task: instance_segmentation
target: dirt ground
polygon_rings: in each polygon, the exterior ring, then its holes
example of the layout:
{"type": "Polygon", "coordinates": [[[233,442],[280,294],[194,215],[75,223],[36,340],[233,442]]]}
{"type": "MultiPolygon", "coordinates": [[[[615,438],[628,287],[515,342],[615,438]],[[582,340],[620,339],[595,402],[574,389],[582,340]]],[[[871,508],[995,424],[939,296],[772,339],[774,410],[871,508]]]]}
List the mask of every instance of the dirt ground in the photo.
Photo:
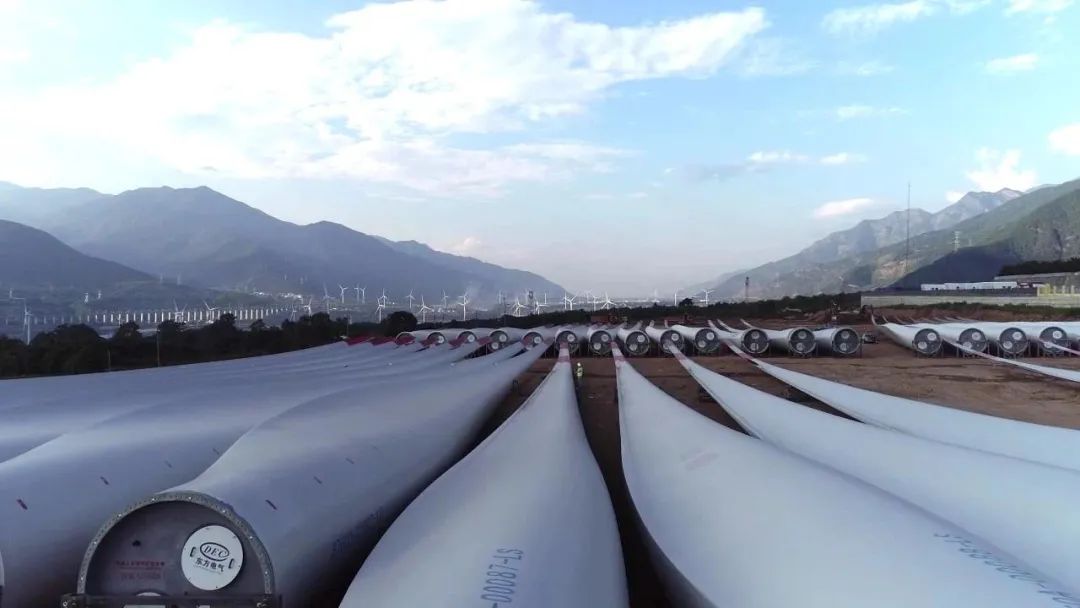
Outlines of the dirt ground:
{"type": "MultiPolygon", "coordinates": [[[[920,358],[890,342],[866,345],[862,357],[844,359],[825,357],[798,359],[780,356],[768,357],[771,362],[796,370],[871,390],[1014,419],[1080,429],[1080,386],[978,359],[952,357],[920,358]]],[[[621,533],[632,608],[665,608],[672,606],[665,597],[655,570],[651,566],[622,477],[614,367],[611,358],[578,357],[586,371],[577,395],[586,432],[611,494],[621,533]]],[[[632,365],[662,389],[686,405],[716,421],[736,429],[740,427],[700,390],[697,384],[672,357],[631,359],[632,365]]],[[[759,389],[827,411],[833,410],[792,390],[733,355],[695,358],[702,365],[759,389]]],[[[520,405],[553,365],[553,359],[544,358],[521,377],[514,393],[504,402],[488,427],[493,428],[520,405]]],[[[1080,370],[1080,358],[1037,358],[1030,362],[1080,370]]]]}

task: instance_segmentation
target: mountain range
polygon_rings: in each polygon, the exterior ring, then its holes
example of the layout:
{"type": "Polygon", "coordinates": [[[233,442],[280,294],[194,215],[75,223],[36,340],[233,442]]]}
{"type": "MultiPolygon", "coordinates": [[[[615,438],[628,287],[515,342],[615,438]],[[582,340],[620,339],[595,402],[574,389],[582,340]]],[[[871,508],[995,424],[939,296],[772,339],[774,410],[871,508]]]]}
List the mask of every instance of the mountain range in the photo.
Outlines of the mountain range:
{"type": "Polygon", "coordinates": [[[955,251],[948,250],[946,235],[933,233],[920,236],[912,265],[914,270],[897,281],[898,286],[916,289],[920,283],[930,282],[991,280],[1003,266],[1023,261],[1041,261],[1064,260],[1080,255],[1080,179],[1057,186],[1040,188],[1009,204],[955,226],[972,245],[955,251]]]}
{"type": "Polygon", "coordinates": [[[563,288],[533,273],[509,269],[470,258],[441,252],[415,241],[397,242],[362,233],[332,222],[297,225],[276,218],[209,188],[142,188],[110,196],[86,189],[53,190],[25,188],[0,184],[0,217],[43,229],[84,254],[111,260],[157,277],[195,285],[248,292],[285,292],[339,295],[338,286],[366,286],[372,300],[384,289],[396,301],[412,290],[433,302],[446,292],[452,299],[466,291],[473,303],[494,302],[496,292],[518,293],[530,290],[558,293],[563,288]]]}
{"type": "MultiPolygon", "coordinates": [[[[935,234],[952,249],[954,232],[967,222],[1019,201],[1018,209],[1026,207],[1023,200],[1029,197],[1041,197],[1055,188],[1047,187],[1026,194],[1009,188],[994,192],[970,192],[951,205],[935,213],[919,209],[893,212],[882,218],[861,221],[852,228],[832,233],[791,256],[734,274],[728,274],[695,287],[700,289],[707,285],[717,290],[713,298],[739,298],[745,294],[745,277],[750,276],[750,296],[758,298],[773,298],[794,295],[881,287],[901,279],[907,272],[934,261],[920,258],[920,263],[902,264],[908,233],[912,236],[913,257],[917,257],[916,244],[922,235],[935,234]],[[896,246],[900,252],[900,266],[896,265],[896,246]]],[[[973,236],[966,230],[961,230],[962,240],[966,242],[973,236]]],[[[949,252],[942,251],[938,258],[949,252]]]]}
{"type": "Polygon", "coordinates": [[[0,286],[10,289],[75,288],[82,290],[96,289],[102,286],[128,282],[147,281],[152,280],[149,275],[113,262],[85,255],[66,245],[48,233],[14,222],[0,220],[0,286]]]}

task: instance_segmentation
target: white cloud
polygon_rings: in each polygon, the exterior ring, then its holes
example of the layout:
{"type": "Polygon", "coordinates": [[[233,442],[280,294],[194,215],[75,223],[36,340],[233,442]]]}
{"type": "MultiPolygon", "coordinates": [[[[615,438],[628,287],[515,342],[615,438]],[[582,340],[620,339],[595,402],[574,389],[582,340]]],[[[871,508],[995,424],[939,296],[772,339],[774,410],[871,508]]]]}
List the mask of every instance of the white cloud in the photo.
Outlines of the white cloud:
{"type": "Polygon", "coordinates": [[[806,162],[808,157],[801,154],[797,154],[787,150],[781,151],[760,151],[752,153],[747,159],[750,163],[763,164],[772,164],[795,163],[806,162]]]}
{"type": "Polygon", "coordinates": [[[827,32],[836,35],[872,35],[896,24],[911,22],[937,14],[943,10],[956,15],[965,15],[989,3],[989,0],[912,0],[905,2],[871,4],[834,10],[825,15],[822,25],[827,32]]]}
{"type": "Polygon", "coordinates": [[[1009,5],[1006,9],[1005,14],[1010,15],[1021,13],[1029,13],[1050,14],[1059,12],[1068,8],[1073,4],[1073,0],[1009,0],[1009,5]]]}
{"type": "Polygon", "coordinates": [[[1080,156],[1080,122],[1064,126],[1050,133],[1048,139],[1051,147],[1054,151],[1073,156],[1080,156]]]}
{"type": "MultiPolygon", "coordinates": [[[[682,168],[684,175],[692,181],[721,181],[745,175],[768,172],[781,167],[816,164],[831,166],[859,163],[868,160],[864,155],[844,152],[817,157],[788,150],[753,151],[744,161],[706,165],[691,165],[682,168]]],[[[665,170],[666,175],[672,170],[665,170]]]]}
{"type": "Polygon", "coordinates": [[[448,249],[453,253],[460,255],[473,255],[483,247],[483,243],[478,237],[472,236],[467,236],[461,241],[451,245],[448,249]]]}
{"type": "Polygon", "coordinates": [[[846,120],[873,117],[886,117],[906,114],[907,111],[898,107],[879,107],[857,104],[836,107],[835,114],[838,120],[846,120]]]}
{"type": "Polygon", "coordinates": [[[826,14],[823,21],[823,27],[832,34],[873,34],[896,23],[909,22],[931,15],[937,11],[935,3],[927,0],[913,0],[908,2],[887,4],[877,4],[837,9],[826,14]]]}
{"type": "Polygon", "coordinates": [[[1035,68],[1039,60],[1038,54],[1033,53],[1028,53],[1008,57],[998,58],[988,61],[984,67],[985,71],[990,74],[1001,75],[1005,75],[1023,71],[1029,71],[1035,68]]]}
{"type": "Polygon", "coordinates": [[[738,62],[738,71],[742,74],[748,76],[783,76],[801,74],[811,71],[817,66],[817,62],[809,58],[803,50],[788,40],[779,38],[759,38],[748,43],[740,54],[738,62]]]}
{"type": "Polygon", "coordinates": [[[874,200],[870,198],[854,198],[849,199],[826,202],[814,210],[813,217],[820,219],[825,219],[848,215],[855,213],[876,204],[874,200]]]}
{"type": "Polygon", "coordinates": [[[838,153],[821,157],[820,162],[825,165],[841,165],[865,162],[868,159],[863,155],[844,152],[838,153]]]}
{"type": "Polygon", "coordinates": [[[644,199],[649,197],[649,193],[640,191],[638,192],[633,192],[628,195],[628,198],[636,200],[644,199]]]}
{"type": "Polygon", "coordinates": [[[951,190],[946,192],[945,196],[945,200],[950,204],[954,203],[958,201],[966,195],[966,192],[962,191],[955,191],[951,190]]]}
{"type": "Polygon", "coordinates": [[[852,76],[866,77],[884,74],[894,71],[894,67],[879,61],[866,61],[864,62],[842,62],[836,66],[836,73],[841,75],[852,76]]]}
{"type": "Polygon", "coordinates": [[[533,144],[477,150],[450,146],[452,135],[517,132],[556,117],[580,114],[619,83],[661,78],[705,76],[731,63],[738,49],[767,26],[764,10],[752,8],[630,28],[580,21],[568,13],[545,12],[540,4],[523,0],[416,0],[374,4],[329,18],[330,35],[320,37],[284,32],[256,31],[221,21],[194,30],[188,43],[170,54],[140,63],[109,82],[54,87],[38,93],[0,97],[0,165],[16,180],[19,170],[46,180],[66,173],[50,150],[81,149],[101,163],[112,158],[114,174],[131,158],[187,173],[245,178],[338,177],[394,183],[432,193],[494,196],[509,182],[557,179],[578,170],[607,170],[623,153],[580,142],[533,144]]]}
{"type": "Polygon", "coordinates": [[[1015,149],[1005,150],[998,150],[987,148],[981,148],[976,153],[977,168],[966,173],[966,177],[972,182],[977,190],[982,191],[995,192],[1004,188],[1009,188],[1021,191],[1025,191],[1039,184],[1035,170],[1021,170],[1019,166],[1021,157],[1021,151],[1015,149]]]}

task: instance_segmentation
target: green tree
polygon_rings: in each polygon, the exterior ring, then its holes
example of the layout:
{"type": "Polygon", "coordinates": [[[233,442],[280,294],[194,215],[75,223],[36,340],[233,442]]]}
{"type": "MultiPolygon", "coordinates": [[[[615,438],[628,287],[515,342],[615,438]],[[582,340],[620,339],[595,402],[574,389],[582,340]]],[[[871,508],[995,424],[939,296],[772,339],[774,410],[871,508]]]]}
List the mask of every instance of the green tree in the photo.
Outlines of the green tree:
{"type": "Polygon", "coordinates": [[[403,332],[407,332],[415,330],[418,324],[416,317],[412,313],[405,311],[395,311],[388,316],[383,322],[383,335],[389,337],[393,337],[403,332]]]}

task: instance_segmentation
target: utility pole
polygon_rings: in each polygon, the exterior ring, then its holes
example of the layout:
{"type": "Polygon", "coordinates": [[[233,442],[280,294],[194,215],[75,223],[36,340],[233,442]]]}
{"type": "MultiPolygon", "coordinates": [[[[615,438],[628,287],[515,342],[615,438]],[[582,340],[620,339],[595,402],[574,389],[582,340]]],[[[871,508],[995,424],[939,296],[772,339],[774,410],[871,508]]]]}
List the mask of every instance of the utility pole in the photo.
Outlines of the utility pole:
{"type": "Polygon", "coordinates": [[[907,276],[910,259],[910,227],[911,195],[911,184],[909,180],[907,187],[907,200],[906,223],[905,257],[904,264],[904,275],[907,276]]]}

